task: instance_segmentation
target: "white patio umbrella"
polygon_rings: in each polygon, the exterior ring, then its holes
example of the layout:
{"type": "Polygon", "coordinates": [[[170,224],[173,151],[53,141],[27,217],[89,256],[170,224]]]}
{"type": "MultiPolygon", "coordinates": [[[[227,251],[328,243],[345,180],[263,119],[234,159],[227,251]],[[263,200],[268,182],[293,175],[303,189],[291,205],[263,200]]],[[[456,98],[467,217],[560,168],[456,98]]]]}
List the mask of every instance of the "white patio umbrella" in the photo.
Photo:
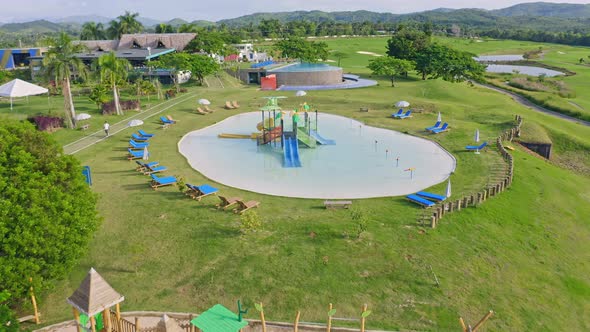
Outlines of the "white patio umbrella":
{"type": "Polygon", "coordinates": [[[86,113],[80,113],[78,114],[77,114],[75,118],[77,121],[86,120],[91,118],[91,115],[90,115],[86,113]]]}
{"type": "Polygon", "coordinates": [[[448,182],[446,190],[446,196],[447,198],[451,197],[451,181],[449,177],[448,182]]]}
{"type": "Polygon", "coordinates": [[[209,100],[205,99],[199,99],[198,102],[199,104],[204,105],[209,105],[211,104],[209,100]]]}
{"type": "Polygon", "coordinates": [[[149,158],[149,153],[147,147],[148,146],[144,147],[142,159],[144,160],[148,160],[149,158]]]}
{"type": "Polygon", "coordinates": [[[143,125],[143,121],[138,119],[136,119],[129,121],[128,124],[129,127],[133,127],[143,125]]]}
{"type": "Polygon", "coordinates": [[[0,97],[10,97],[10,109],[13,110],[13,98],[18,97],[25,97],[47,93],[48,89],[38,86],[34,84],[23,81],[19,79],[15,79],[5,84],[0,86],[0,97]]]}
{"type": "Polygon", "coordinates": [[[438,112],[437,122],[442,122],[442,117],[440,112],[438,112]]]}
{"type": "Polygon", "coordinates": [[[406,108],[404,107],[409,107],[410,105],[410,103],[406,101],[401,100],[403,101],[398,101],[395,105],[395,107],[406,108]]]}
{"type": "MultiPolygon", "coordinates": [[[[480,140],[480,138],[479,135],[480,137],[479,131],[477,128],[476,130],[474,139],[477,144],[480,140]]],[[[479,149],[476,149],[475,154],[480,154],[479,149]]]]}
{"type": "Polygon", "coordinates": [[[304,92],[306,91],[301,90],[297,91],[295,95],[299,97],[304,96],[308,93],[304,92]]]}

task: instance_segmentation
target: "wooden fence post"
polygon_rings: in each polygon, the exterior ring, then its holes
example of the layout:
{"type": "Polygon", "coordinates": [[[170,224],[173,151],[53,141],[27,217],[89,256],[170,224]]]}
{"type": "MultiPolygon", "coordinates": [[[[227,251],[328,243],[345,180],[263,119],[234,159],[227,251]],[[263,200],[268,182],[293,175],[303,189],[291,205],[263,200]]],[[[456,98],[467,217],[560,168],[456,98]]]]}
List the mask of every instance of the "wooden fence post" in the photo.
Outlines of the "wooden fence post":
{"type": "Polygon", "coordinates": [[[365,326],[366,316],[365,312],[367,312],[367,304],[364,304],[362,308],[361,317],[361,332],[365,332],[365,326]]]}
{"type": "Polygon", "coordinates": [[[327,328],[327,332],[331,332],[332,316],[333,307],[332,303],[329,304],[328,323],[327,328]]]}
{"type": "Polygon", "coordinates": [[[433,215],[431,221],[431,228],[434,228],[432,229],[436,228],[436,224],[437,220],[435,215],[433,215]]]}
{"type": "Polygon", "coordinates": [[[294,332],[298,332],[298,325],[300,317],[300,311],[297,311],[297,312],[294,324],[294,332]]]}

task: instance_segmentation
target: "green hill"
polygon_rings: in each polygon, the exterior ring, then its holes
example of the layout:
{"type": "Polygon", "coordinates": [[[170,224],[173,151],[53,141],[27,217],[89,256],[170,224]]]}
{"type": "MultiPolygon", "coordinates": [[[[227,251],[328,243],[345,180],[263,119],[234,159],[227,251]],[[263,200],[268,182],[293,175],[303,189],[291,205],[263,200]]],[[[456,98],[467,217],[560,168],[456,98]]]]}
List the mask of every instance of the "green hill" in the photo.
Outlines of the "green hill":
{"type": "Polygon", "coordinates": [[[536,16],[551,17],[574,18],[586,18],[590,17],[590,4],[577,4],[557,3],[537,2],[535,3],[528,3],[518,4],[510,7],[492,11],[490,12],[496,15],[509,17],[518,16],[536,16]]]}
{"type": "Polygon", "coordinates": [[[23,32],[38,33],[57,32],[63,30],[65,27],[59,24],[50,22],[46,20],[38,20],[24,23],[10,23],[2,25],[0,29],[6,32],[23,32]]]}
{"type": "Polygon", "coordinates": [[[169,21],[165,23],[172,26],[180,26],[188,23],[187,21],[180,18],[175,18],[169,21]]]}

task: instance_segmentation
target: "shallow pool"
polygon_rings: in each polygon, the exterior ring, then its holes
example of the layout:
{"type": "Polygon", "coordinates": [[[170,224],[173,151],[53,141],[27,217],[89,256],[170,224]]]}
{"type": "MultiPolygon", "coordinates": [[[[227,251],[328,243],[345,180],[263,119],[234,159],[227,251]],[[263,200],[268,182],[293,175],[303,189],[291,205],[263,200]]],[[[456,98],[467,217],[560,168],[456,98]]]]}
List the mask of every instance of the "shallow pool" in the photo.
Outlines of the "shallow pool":
{"type": "Polygon", "coordinates": [[[517,61],[524,60],[524,59],[523,55],[483,55],[473,58],[477,61],[482,62],[489,62],[508,61],[517,61]]]}
{"type": "Polygon", "coordinates": [[[331,66],[327,64],[319,63],[295,63],[273,69],[267,71],[270,72],[311,72],[324,71],[341,70],[340,67],[331,66]]]}
{"type": "Polygon", "coordinates": [[[262,120],[259,111],[233,116],[209,127],[191,132],[184,136],[178,144],[180,152],[185,156],[192,167],[210,179],[229,186],[265,194],[291,197],[333,199],[382,197],[410,194],[444,181],[455,168],[456,162],[452,155],[431,141],[393,131],[366,126],[352,119],[323,113],[318,114],[318,131],[324,138],[336,140],[336,145],[319,145],[314,149],[299,147],[302,168],[284,168],[282,151],[278,142],[276,148],[270,145],[258,146],[252,139],[228,139],[218,138],[218,134],[225,133],[248,135],[256,130],[256,124],[262,120]],[[406,170],[414,167],[413,172],[406,170]]]}

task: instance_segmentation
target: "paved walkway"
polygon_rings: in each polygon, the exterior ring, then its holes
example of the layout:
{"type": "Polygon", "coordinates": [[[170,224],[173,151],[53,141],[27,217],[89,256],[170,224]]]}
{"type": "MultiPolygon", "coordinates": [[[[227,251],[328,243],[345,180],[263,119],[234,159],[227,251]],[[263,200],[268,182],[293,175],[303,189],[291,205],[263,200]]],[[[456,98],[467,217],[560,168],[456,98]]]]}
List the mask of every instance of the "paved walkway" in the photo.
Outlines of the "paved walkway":
{"type": "MultiPolygon", "coordinates": [[[[113,136],[122,131],[128,128],[128,122],[134,119],[138,119],[144,121],[161,113],[183,102],[195,97],[196,93],[192,92],[172,99],[166,100],[128,118],[122,120],[110,126],[110,136],[113,136]]],[[[64,146],[64,153],[69,154],[74,154],[91,146],[107,139],[103,130],[99,130],[64,146]]]]}
{"type": "Polygon", "coordinates": [[[476,85],[482,87],[499,92],[506,95],[510,96],[517,102],[530,109],[550,115],[559,118],[569,121],[581,124],[586,126],[590,126],[590,122],[573,117],[560,113],[550,110],[534,103],[530,101],[522,96],[518,94],[495,86],[473,82],[476,85]]]}

